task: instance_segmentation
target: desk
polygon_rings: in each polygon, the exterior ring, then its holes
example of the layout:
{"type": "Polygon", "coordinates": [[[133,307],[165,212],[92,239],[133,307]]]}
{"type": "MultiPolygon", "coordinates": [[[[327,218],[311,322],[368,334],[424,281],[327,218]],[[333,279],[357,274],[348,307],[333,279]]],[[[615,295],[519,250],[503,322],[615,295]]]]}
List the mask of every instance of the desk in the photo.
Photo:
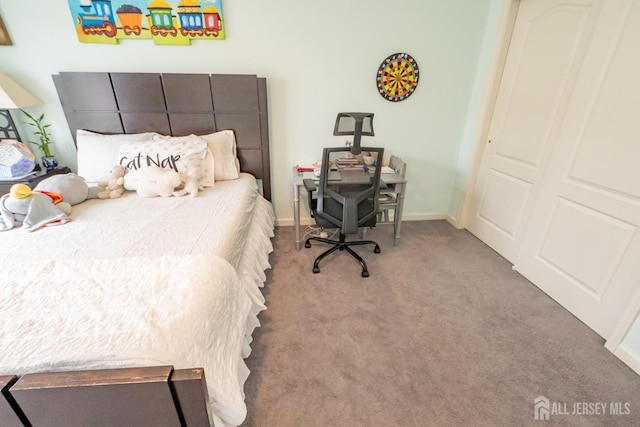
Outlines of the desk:
{"type": "MultiPolygon", "coordinates": [[[[298,173],[295,167],[293,169],[293,201],[294,219],[295,239],[296,249],[300,249],[302,245],[300,227],[300,193],[305,193],[303,180],[306,178],[314,178],[313,172],[308,172],[298,173]]],[[[406,178],[396,173],[385,173],[381,175],[381,181],[387,185],[397,184],[398,191],[397,195],[398,199],[398,205],[394,219],[394,246],[397,246],[400,238],[400,233],[405,190],[406,178]]],[[[365,172],[355,172],[351,171],[345,172],[341,172],[341,181],[335,181],[336,185],[342,182],[356,182],[352,180],[361,181],[364,176],[365,172]],[[350,176],[350,174],[357,174],[358,176],[350,176]]],[[[366,172],[367,176],[370,173],[366,172]]]]}

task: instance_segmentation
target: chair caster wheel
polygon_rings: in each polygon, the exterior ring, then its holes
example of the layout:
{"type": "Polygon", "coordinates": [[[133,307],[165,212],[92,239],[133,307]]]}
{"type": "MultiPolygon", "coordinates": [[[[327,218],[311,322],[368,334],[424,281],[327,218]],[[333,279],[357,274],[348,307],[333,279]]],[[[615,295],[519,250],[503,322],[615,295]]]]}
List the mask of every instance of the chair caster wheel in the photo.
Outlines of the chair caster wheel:
{"type": "Polygon", "coordinates": [[[310,248],[311,246],[310,242],[305,242],[305,248],[310,248]]]}
{"type": "Polygon", "coordinates": [[[374,249],[374,253],[379,253],[381,252],[380,247],[376,245],[374,249]]]}
{"type": "Polygon", "coordinates": [[[369,277],[369,272],[367,270],[363,270],[361,274],[363,278],[364,277],[369,277]]]}
{"type": "Polygon", "coordinates": [[[313,273],[319,273],[320,271],[319,267],[315,267],[314,265],[313,269],[313,273]]]}

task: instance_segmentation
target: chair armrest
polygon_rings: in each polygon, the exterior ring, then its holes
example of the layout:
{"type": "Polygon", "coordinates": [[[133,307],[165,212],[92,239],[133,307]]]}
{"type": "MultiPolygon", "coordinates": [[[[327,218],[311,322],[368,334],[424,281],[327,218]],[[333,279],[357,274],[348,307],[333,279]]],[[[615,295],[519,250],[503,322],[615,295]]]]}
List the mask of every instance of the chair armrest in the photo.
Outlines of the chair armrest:
{"type": "Polygon", "coordinates": [[[303,183],[307,192],[311,192],[316,191],[317,188],[316,183],[313,179],[305,178],[307,179],[303,179],[303,183]]]}
{"type": "Polygon", "coordinates": [[[313,193],[317,191],[316,182],[312,179],[303,179],[303,183],[308,194],[308,204],[309,210],[311,217],[315,217],[314,212],[317,206],[314,202],[313,193]]]}

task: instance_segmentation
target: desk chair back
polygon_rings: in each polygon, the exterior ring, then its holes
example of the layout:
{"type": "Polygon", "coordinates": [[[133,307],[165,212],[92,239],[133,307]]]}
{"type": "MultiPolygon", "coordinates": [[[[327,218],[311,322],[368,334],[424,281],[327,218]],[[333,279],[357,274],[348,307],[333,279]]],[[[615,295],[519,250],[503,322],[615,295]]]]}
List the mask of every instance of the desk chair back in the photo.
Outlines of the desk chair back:
{"type": "MultiPolygon", "coordinates": [[[[385,223],[389,223],[389,210],[393,210],[394,218],[394,223],[397,214],[396,210],[398,207],[398,193],[402,191],[405,184],[393,184],[382,190],[380,199],[379,214],[378,222],[385,223]]],[[[389,162],[389,167],[394,170],[395,173],[403,177],[406,175],[407,164],[399,157],[392,155],[389,162]]]]}
{"type": "Polygon", "coordinates": [[[404,177],[406,173],[406,168],[407,166],[405,162],[400,158],[394,155],[391,155],[389,163],[389,167],[393,169],[397,174],[402,176],[404,177]]]}
{"type": "MultiPolygon", "coordinates": [[[[335,153],[347,153],[349,148],[343,147],[336,148],[324,148],[323,153],[321,171],[318,187],[317,205],[315,215],[316,222],[323,227],[333,227],[340,228],[341,234],[352,234],[357,233],[359,227],[376,225],[379,199],[381,171],[381,160],[375,163],[373,174],[367,170],[361,171],[341,171],[342,179],[338,185],[328,179],[331,162],[340,155],[335,153]],[[352,183],[348,174],[355,178],[352,183]]],[[[362,151],[368,151],[372,153],[377,153],[377,158],[382,160],[384,148],[362,147],[362,151]]]]}

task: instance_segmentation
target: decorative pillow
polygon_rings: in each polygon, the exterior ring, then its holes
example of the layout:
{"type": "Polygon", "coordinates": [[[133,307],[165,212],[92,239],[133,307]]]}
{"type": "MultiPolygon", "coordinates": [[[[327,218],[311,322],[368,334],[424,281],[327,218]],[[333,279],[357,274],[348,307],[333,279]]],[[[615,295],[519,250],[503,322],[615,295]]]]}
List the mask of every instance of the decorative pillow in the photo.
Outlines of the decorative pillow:
{"type": "Polygon", "coordinates": [[[201,135],[208,143],[209,150],[213,153],[213,157],[215,162],[215,180],[219,181],[226,180],[231,180],[239,178],[240,166],[237,156],[236,139],[233,130],[224,130],[206,135],[201,135]]]}
{"type": "Polygon", "coordinates": [[[82,177],[88,182],[94,183],[108,181],[110,169],[118,163],[120,147],[124,142],[133,142],[148,141],[152,139],[155,133],[151,132],[135,134],[102,134],[84,130],[77,130],[77,135],[76,139],[77,147],[77,157],[78,175],[82,177]]]}
{"type": "Polygon", "coordinates": [[[132,170],[136,170],[150,166],[155,166],[167,170],[173,170],[177,172],[184,172],[194,169],[199,171],[199,183],[205,187],[212,187],[215,182],[213,157],[210,153],[207,145],[207,141],[195,135],[180,137],[173,137],[155,134],[152,140],[148,141],[126,143],[121,145],[118,163],[132,170]]]}

